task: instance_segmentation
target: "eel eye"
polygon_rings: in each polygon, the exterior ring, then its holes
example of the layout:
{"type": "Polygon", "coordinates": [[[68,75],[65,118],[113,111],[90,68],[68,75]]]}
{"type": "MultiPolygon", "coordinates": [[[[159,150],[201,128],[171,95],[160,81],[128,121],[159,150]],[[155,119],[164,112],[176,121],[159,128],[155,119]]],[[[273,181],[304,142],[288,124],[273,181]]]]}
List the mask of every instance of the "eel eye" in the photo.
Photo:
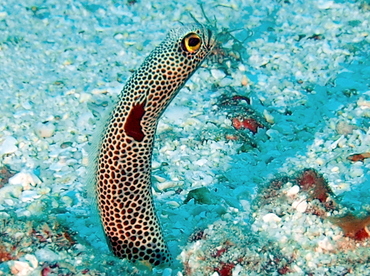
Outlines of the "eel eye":
{"type": "Polygon", "coordinates": [[[195,52],[200,48],[201,44],[201,39],[198,34],[192,33],[190,33],[186,35],[181,42],[182,49],[190,53],[194,53],[195,52]]]}

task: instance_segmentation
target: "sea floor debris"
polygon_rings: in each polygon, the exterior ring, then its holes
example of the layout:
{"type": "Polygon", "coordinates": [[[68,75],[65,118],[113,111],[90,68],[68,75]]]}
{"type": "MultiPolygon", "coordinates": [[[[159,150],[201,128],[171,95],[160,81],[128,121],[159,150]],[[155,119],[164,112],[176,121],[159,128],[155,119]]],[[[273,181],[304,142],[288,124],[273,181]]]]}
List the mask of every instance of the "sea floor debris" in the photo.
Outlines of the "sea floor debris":
{"type": "Polygon", "coordinates": [[[312,169],[305,169],[294,178],[283,176],[273,180],[260,191],[251,207],[252,211],[250,219],[243,224],[235,223],[237,216],[232,220],[219,220],[201,231],[202,235],[196,235],[184,249],[180,256],[184,266],[186,275],[218,275],[223,276],[242,275],[358,275],[369,269],[370,251],[370,240],[366,226],[370,224],[369,217],[360,219],[351,214],[343,217],[338,217],[338,213],[342,213],[347,210],[340,210],[339,204],[334,205],[329,197],[332,192],[328,189],[325,179],[312,169]],[[323,193],[328,196],[323,199],[323,193]]]}
{"type": "Polygon", "coordinates": [[[0,6],[0,56],[2,63],[0,70],[1,101],[0,112],[0,233],[7,233],[0,236],[0,275],[28,275],[44,273],[48,275],[184,275],[194,273],[217,276],[229,275],[238,276],[266,271],[271,275],[365,275],[369,270],[369,239],[354,240],[350,231],[346,234],[335,219],[344,219],[350,223],[360,220],[365,229],[370,208],[370,164],[368,155],[370,142],[369,41],[370,9],[366,1],[343,1],[315,0],[299,1],[253,0],[221,2],[214,0],[201,1],[209,18],[215,17],[220,28],[237,31],[231,33],[237,40],[231,40],[225,47],[240,55],[230,59],[222,55],[215,63],[205,63],[180,92],[163,115],[159,124],[153,156],[153,192],[159,216],[175,262],[171,267],[151,271],[111,256],[90,209],[86,190],[88,147],[98,122],[116,99],[125,81],[144,58],[163,38],[164,34],[180,22],[192,22],[189,12],[201,21],[203,17],[200,7],[187,1],[108,1],[96,0],[92,2],[46,0],[41,2],[6,0],[0,6]],[[294,180],[303,169],[313,169],[323,177],[332,191],[324,203],[312,197],[294,180]],[[243,122],[244,108],[250,108],[261,127],[248,129],[248,121],[243,122]],[[220,99],[225,96],[238,104],[230,109],[222,109],[220,99]],[[244,128],[238,130],[231,124],[234,117],[244,128]],[[44,225],[48,225],[53,234],[46,235],[44,225]],[[258,189],[265,186],[266,192],[258,189]]]}

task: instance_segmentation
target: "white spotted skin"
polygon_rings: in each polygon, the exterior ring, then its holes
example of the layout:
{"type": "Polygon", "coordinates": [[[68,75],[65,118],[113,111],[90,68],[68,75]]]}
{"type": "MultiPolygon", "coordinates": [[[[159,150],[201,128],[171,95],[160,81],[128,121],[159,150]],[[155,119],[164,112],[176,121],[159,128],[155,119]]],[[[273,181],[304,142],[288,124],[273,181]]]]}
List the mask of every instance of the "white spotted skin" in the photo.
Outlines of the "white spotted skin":
{"type": "Polygon", "coordinates": [[[110,116],[102,135],[97,160],[95,178],[95,190],[99,212],[105,234],[111,249],[116,256],[134,261],[143,261],[155,265],[165,264],[171,261],[170,253],[164,240],[159,222],[154,209],[150,182],[152,153],[154,138],[158,121],[164,110],[187,80],[210,53],[215,44],[215,40],[210,30],[204,26],[196,24],[171,30],[163,42],[153,50],[136,72],[132,75],[123,88],[117,103],[110,116]],[[198,44],[198,37],[200,42],[200,49],[188,48],[183,44],[187,41],[190,46],[198,44]],[[184,37],[189,38],[189,34],[195,34],[196,39],[191,38],[186,41],[184,37]]]}

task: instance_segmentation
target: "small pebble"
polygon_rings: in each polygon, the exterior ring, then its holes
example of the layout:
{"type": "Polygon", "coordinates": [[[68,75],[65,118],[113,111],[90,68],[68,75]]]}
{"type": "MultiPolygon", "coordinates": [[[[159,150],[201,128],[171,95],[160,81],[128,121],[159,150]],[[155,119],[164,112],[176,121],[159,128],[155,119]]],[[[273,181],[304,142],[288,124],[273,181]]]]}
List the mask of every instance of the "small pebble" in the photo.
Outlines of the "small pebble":
{"type": "Polygon", "coordinates": [[[162,276],[171,276],[172,274],[172,269],[170,268],[165,268],[163,271],[163,272],[162,276]]]}
{"type": "Polygon", "coordinates": [[[59,260],[60,258],[58,254],[57,254],[53,251],[47,248],[42,248],[37,250],[36,250],[35,254],[37,258],[39,261],[48,262],[54,262],[59,260]]]}
{"type": "Polygon", "coordinates": [[[73,204],[73,199],[71,197],[67,196],[65,196],[61,197],[61,199],[62,201],[66,207],[71,207],[73,204]]]}
{"type": "Polygon", "coordinates": [[[20,172],[16,174],[13,177],[9,178],[9,184],[16,185],[21,185],[26,189],[30,189],[30,186],[35,186],[41,183],[41,180],[34,174],[30,172],[20,172]]]}
{"type": "Polygon", "coordinates": [[[23,189],[22,185],[7,185],[0,189],[0,203],[2,203],[2,201],[6,200],[6,199],[14,197],[15,198],[19,198],[21,194],[23,189]]]}
{"type": "Polygon", "coordinates": [[[262,219],[263,219],[264,222],[280,222],[281,220],[282,219],[275,214],[273,213],[269,213],[265,215],[264,215],[262,219]]]}
{"type": "Polygon", "coordinates": [[[93,89],[91,92],[93,95],[106,94],[108,92],[107,89],[93,89]]]}
{"type": "Polygon", "coordinates": [[[329,237],[326,237],[324,238],[318,242],[318,244],[319,248],[326,251],[330,251],[334,249],[334,248],[331,242],[328,238],[329,237]]]}
{"type": "Polygon", "coordinates": [[[208,160],[207,160],[203,158],[202,159],[195,161],[194,164],[198,166],[202,166],[208,163],[208,160]]]}
{"type": "Polygon", "coordinates": [[[306,200],[299,200],[301,201],[297,201],[293,202],[292,207],[296,209],[298,212],[303,213],[307,210],[308,204],[306,200]]]}
{"type": "Polygon", "coordinates": [[[164,182],[158,182],[155,184],[157,189],[161,191],[178,186],[179,184],[178,182],[170,181],[166,181],[164,182]]]}
{"type": "Polygon", "coordinates": [[[178,202],[174,201],[169,201],[165,203],[167,204],[167,205],[173,208],[177,208],[181,206],[180,205],[178,202]]]}
{"type": "Polygon", "coordinates": [[[274,124],[274,118],[266,109],[265,111],[264,109],[263,114],[265,118],[268,123],[274,124]]]}
{"type": "Polygon", "coordinates": [[[325,162],[322,158],[318,158],[314,161],[319,165],[323,165],[325,162]]]}
{"type": "Polygon", "coordinates": [[[362,177],[364,174],[364,173],[363,169],[359,168],[352,168],[354,169],[350,170],[349,175],[350,177],[354,178],[358,177],[362,177]]]}
{"type": "Polygon", "coordinates": [[[41,204],[40,203],[40,202],[36,200],[32,202],[27,206],[27,211],[32,214],[34,215],[38,215],[42,214],[45,210],[45,206],[41,204]]]}
{"type": "Polygon", "coordinates": [[[156,175],[152,175],[152,177],[156,179],[158,182],[162,183],[166,181],[167,179],[163,177],[156,175]]]}
{"type": "Polygon", "coordinates": [[[249,83],[249,81],[247,77],[245,76],[243,76],[241,80],[241,85],[243,86],[247,86],[249,83]]]}
{"type": "Polygon", "coordinates": [[[361,98],[357,101],[357,105],[363,108],[370,108],[370,101],[365,100],[362,98],[361,98]]]}
{"type": "Polygon", "coordinates": [[[82,130],[85,129],[87,129],[90,124],[91,124],[90,122],[93,118],[93,114],[89,111],[87,111],[81,114],[80,115],[77,120],[77,127],[82,130]]]}
{"type": "Polygon", "coordinates": [[[20,200],[23,202],[29,202],[34,200],[35,199],[39,198],[40,196],[36,191],[26,190],[28,191],[23,191],[21,195],[20,200]]]}
{"type": "Polygon", "coordinates": [[[336,128],[337,133],[341,135],[346,135],[351,134],[356,127],[347,123],[348,122],[341,121],[337,123],[336,128]]]}
{"type": "Polygon", "coordinates": [[[281,135],[277,130],[269,129],[266,132],[266,134],[272,139],[279,139],[281,135]]]}
{"type": "Polygon", "coordinates": [[[48,138],[54,135],[56,127],[55,126],[52,122],[47,122],[45,123],[38,123],[35,128],[35,132],[38,137],[43,138],[48,138]]]}
{"type": "Polygon", "coordinates": [[[28,261],[31,265],[33,268],[37,268],[38,266],[38,261],[36,257],[34,255],[30,254],[26,254],[24,257],[24,259],[28,261]]]}
{"type": "Polygon", "coordinates": [[[239,264],[237,264],[232,271],[232,276],[239,276],[242,269],[242,266],[239,264]]]}
{"type": "Polygon", "coordinates": [[[286,193],[288,196],[293,196],[297,195],[300,189],[301,188],[297,185],[292,186],[286,193]]]}
{"type": "Polygon", "coordinates": [[[10,267],[11,274],[19,276],[28,276],[33,270],[27,262],[17,261],[10,261],[9,264],[9,269],[10,267]]]}
{"type": "Polygon", "coordinates": [[[216,69],[212,69],[211,72],[212,76],[217,80],[223,79],[226,75],[223,71],[216,69]]]}
{"type": "Polygon", "coordinates": [[[4,140],[0,146],[0,156],[6,154],[10,154],[16,152],[18,149],[17,145],[16,147],[17,141],[13,136],[7,136],[4,140]]]}
{"type": "Polygon", "coordinates": [[[331,172],[336,173],[338,173],[340,170],[338,166],[335,166],[331,168],[331,172]]]}
{"type": "Polygon", "coordinates": [[[71,142],[63,142],[60,147],[63,149],[67,148],[72,146],[74,144],[71,142]]]}
{"type": "Polygon", "coordinates": [[[156,169],[160,168],[161,164],[161,163],[154,160],[153,160],[152,164],[152,168],[153,170],[156,169]]]}

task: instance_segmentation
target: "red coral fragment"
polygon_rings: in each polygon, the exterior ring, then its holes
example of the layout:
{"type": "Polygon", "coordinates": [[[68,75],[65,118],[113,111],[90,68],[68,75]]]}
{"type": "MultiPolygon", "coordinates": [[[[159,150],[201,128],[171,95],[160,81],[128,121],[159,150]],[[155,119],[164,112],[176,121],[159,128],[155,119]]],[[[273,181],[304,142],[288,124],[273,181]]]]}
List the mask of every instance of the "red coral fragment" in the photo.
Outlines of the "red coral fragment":
{"type": "Polygon", "coordinates": [[[254,119],[252,118],[247,118],[243,119],[233,118],[232,120],[232,124],[234,128],[238,130],[243,129],[248,129],[254,133],[256,133],[258,129],[264,127],[254,119]]]}
{"type": "Polygon", "coordinates": [[[355,162],[359,161],[363,161],[367,158],[370,158],[370,152],[364,152],[366,153],[358,154],[354,154],[347,157],[348,160],[355,162]]]}
{"type": "Polygon", "coordinates": [[[52,271],[50,267],[46,266],[48,267],[44,267],[41,272],[41,276],[49,276],[52,271]]]}
{"type": "Polygon", "coordinates": [[[227,252],[230,247],[234,245],[234,244],[227,240],[223,244],[220,248],[221,249],[216,249],[211,255],[212,257],[217,258],[224,254],[226,252],[227,252]]]}
{"type": "Polygon", "coordinates": [[[319,174],[316,170],[312,169],[305,169],[301,175],[297,177],[297,181],[302,190],[307,191],[312,199],[317,199],[321,202],[325,202],[329,196],[329,195],[334,194],[333,193],[323,176],[319,174]]]}
{"type": "Polygon", "coordinates": [[[221,276],[231,276],[232,274],[232,270],[235,266],[235,264],[231,263],[223,263],[222,261],[221,266],[221,268],[215,268],[215,272],[216,270],[220,275],[221,276]]]}
{"type": "Polygon", "coordinates": [[[355,234],[353,238],[353,239],[358,240],[362,240],[366,239],[370,237],[369,232],[367,229],[367,227],[363,227],[365,228],[361,229],[357,232],[355,234]]]}
{"type": "Polygon", "coordinates": [[[228,249],[229,248],[222,248],[218,250],[217,250],[213,253],[211,255],[212,257],[217,258],[224,254],[228,249]]]}
{"type": "Polygon", "coordinates": [[[367,227],[370,223],[370,215],[366,217],[362,218],[357,217],[352,214],[347,214],[346,216],[333,218],[328,218],[331,222],[339,226],[343,231],[345,236],[359,241],[366,239],[370,237],[370,233],[367,227]]]}
{"type": "Polygon", "coordinates": [[[227,140],[231,140],[235,141],[239,139],[239,137],[235,135],[227,134],[226,133],[225,137],[227,140]]]}
{"type": "Polygon", "coordinates": [[[7,261],[17,259],[4,247],[6,246],[0,245],[0,263],[5,262],[7,261]]]}
{"type": "Polygon", "coordinates": [[[278,272],[281,276],[282,275],[288,274],[290,271],[291,273],[291,271],[288,266],[285,266],[280,268],[279,267],[278,272]]]}
{"type": "Polygon", "coordinates": [[[2,166],[4,167],[0,167],[0,188],[4,186],[7,182],[8,183],[9,178],[10,178],[15,175],[15,172],[11,170],[8,166],[2,166]]]}

